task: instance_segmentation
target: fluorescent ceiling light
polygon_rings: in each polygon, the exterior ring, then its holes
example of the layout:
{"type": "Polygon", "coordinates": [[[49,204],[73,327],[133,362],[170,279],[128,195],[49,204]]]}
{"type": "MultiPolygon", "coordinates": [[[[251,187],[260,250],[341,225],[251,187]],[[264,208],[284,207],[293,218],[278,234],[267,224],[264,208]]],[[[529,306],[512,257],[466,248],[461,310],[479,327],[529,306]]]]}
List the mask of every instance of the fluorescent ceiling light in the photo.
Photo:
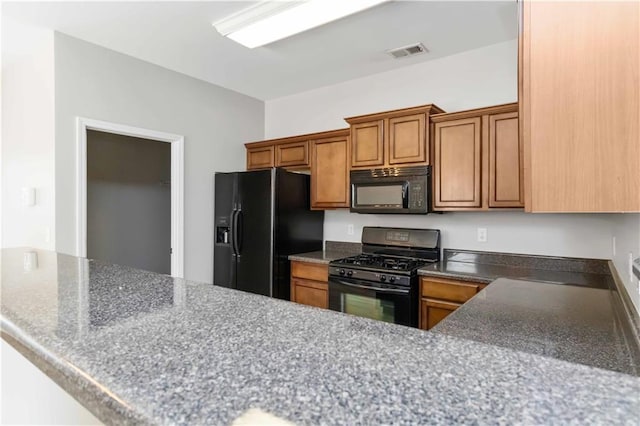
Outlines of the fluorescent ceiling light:
{"type": "Polygon", "coordinates": [[[252,48],[262,46],[367,9],[389,0],[307,0],[305,1],[264,1],[230,16],[213,24],[218,32],[247,47],[252,48]]]}

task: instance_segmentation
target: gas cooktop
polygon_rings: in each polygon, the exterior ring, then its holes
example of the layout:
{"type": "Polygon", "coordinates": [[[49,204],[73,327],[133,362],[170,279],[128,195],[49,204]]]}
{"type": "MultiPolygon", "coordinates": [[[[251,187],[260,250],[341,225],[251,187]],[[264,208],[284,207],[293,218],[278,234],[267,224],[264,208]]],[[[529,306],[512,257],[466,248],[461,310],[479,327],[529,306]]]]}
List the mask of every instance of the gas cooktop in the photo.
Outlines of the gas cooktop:
{"type": "Polygon", "coordinates": [[[418,269],[428,263],[434,262],[437,260],[419,259],[397,256],[384,255],[378,254],[363,253],[359,255],[354,256],[333,261],[331,265],[335,266],[352,267],[363,267],[376,270],[387,271],[409,272],[418,269]]]}

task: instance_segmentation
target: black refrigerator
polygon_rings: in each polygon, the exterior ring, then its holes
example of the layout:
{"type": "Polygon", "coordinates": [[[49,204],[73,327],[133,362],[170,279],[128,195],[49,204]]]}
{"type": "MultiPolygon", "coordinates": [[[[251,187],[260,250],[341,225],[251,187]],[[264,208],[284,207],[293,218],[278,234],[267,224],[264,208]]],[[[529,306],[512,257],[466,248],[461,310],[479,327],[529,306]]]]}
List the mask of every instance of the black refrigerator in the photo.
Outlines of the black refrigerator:
{"type": "Polygon", "coordinates": [[[214,252],[214,284],[221,286],[288,300],[290,296],[290,264],[288,258],[290,254],[322,250],[324,211],[310,211],[310,177],[304,174],[288,172],[283,169],[274,168],[265,170],[214,174],[215,193],[214,252]]]}

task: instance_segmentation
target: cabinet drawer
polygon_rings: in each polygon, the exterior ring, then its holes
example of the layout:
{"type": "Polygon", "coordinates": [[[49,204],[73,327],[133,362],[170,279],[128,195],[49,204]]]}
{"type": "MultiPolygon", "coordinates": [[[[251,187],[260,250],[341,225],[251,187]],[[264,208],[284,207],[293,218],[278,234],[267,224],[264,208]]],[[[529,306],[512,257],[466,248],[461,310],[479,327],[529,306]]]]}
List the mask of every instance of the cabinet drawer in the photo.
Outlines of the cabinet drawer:
{"type": "Polygon", "coordinates": [[[317,281],[328,282],[328,265],[322,264],[318,264],[303,262],[293,261],[291,264],[291,276],[296,278],[300,278],[312,280],[317,281]]]}
{"type": "Polygon", "coordinates": [[[279,145],[276,146],[276,162],[275,160],[276,167],[295,166],[309,166],[308,144],[307,140],[302,142],[298,142],[279,145]]]}
{"type": "Polygon", "coordinates": [[[471,283],[430,278],[421,278],[421,295],[424,297],[428,297],[436,299],[441,299],[456,302],[464,303],[476,294],[483,287],[478,283],[471,283]]]}

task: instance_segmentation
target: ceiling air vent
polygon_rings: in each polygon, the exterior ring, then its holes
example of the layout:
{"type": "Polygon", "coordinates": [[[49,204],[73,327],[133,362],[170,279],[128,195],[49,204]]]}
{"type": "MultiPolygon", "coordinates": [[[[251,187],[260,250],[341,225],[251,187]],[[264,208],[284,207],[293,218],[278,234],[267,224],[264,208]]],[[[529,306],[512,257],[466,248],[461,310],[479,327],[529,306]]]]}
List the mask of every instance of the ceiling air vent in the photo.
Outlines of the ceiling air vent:
{"type": "Polygon", "coordinates": [[[394,58],[397,59],[410,56],[421,54],[428,52],[425,46],[421,43],[417,43],[415,44],[409,45],[398,48],[387,50],[386,53],[390,55],[394,58]]]}

